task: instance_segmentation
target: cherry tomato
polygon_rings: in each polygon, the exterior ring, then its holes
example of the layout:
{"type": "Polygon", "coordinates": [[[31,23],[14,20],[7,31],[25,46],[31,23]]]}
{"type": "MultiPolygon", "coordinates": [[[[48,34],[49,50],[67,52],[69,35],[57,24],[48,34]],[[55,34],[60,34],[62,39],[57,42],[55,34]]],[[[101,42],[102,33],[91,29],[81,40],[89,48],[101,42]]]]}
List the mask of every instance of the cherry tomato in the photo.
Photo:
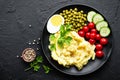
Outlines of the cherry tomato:
{"type": "Polygon", "coordinates": [[[89,22],[91,23],[88,23],[88,27],[91,29],[92,29],[96,26],[95,25],[93,22],[89,22]]]}
{"type": "Polygon", "coordinates": [[[96,50],[102,50],[103,48],[104,47],[100,44],[97,44],[96,46],[96,50]]]}
{"type": "Polygon", "coordinates": [[[105,45],[108,43],[108,39],[106,38],[101,38],[100,40],[100,44],[105,45]]]}
{"type": "Polygon", "coordinates": [[[95,39],[96,38],[96,34],[95,33],[91,33],[90,36],[91,39],[95,39]]]}
{"type": "Polygon", "coordinates": [[[90,37],[90,32],[87,32],[85,37],[87,38],[85,39],[89,39],[90,37]]]}
{"type": "Polygon", "coordinates": [[[104,52],[102,51],[96,51],[96,57],[101,58],[104,56],[104,52]]]}
{"type": "Polygon", "coordinates": [[[94,44],[95,42],[95,40],[93,39],[89,39],[89,43],[91,44],[94,44]]]}
{"type": "Polygon", "coordinates": [[[100,40],[101,38],[100,34],[96,34],[96,40],[100,40]]]}
{"type": "Polygon", "coordinates": [[[97,30],[95,29],[91,29],[91,33],[97,33],[97,30]]]}
{"type": "Polygon", "coordinates": [[[84,32],[88,32],[89,31],[89,27],[88,26],[84,26],[83,29],[84,32]]]}
{"type": "Polygon", "coordinates": [[[81,30],[79,31],[78,32],[79,36],[84,37],[85,36],[85,32],[81,30]]]}

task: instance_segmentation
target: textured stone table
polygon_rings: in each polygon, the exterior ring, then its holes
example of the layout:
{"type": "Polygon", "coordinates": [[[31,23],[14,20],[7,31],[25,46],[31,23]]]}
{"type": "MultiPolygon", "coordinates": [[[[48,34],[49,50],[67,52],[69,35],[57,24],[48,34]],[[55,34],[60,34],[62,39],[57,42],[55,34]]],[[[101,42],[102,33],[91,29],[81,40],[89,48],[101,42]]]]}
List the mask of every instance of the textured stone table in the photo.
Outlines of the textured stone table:
{"type": "Polygon", "coordinates": [[[120,0],[0,0],[0,80],[120,80],[120,66],[119,68],[120,62],[120,13],[120,0]],[[44,55],[43,54],[41,47],[41,45],[35,45],[29,46],[27,42],[31,42],[35,39],[36,41],[41,35],[44,25],[46,21],[50,15],[52,13],[61,7],[65,6],[70,4],[81,4],[90,6],[96,9],[105,16],[109,23],[113,32],[114,41],[112,54],[106,63],[98,70],[90,74],[83,76],[70,76],[62,73],[53,68],[48,62],[44,55]],[[39,72],[34,72],[31,70],[27,72],[24,72],[24,69],[28,67],[28,64],[24,63],[19,56],[20,56],[23,50],[28,47],[30,47],[36,49],[37,47],[41,49],[36,53],[42,55],[44,59],[44,63],[53,69],[50,73],[46,74],[44,72],[43,68],[40,69],[39,72]]]}

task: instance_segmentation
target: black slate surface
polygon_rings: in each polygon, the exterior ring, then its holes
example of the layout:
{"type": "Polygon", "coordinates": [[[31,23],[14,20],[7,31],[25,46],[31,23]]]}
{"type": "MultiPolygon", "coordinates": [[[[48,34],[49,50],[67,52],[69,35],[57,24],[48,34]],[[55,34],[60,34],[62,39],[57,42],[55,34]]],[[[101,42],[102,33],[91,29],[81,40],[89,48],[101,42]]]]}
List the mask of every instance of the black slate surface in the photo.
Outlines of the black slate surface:
{"type": "Polygon", "coordinates": [[[120,0],[0,0],[0,80],[120,80],[120,66],[119,68],[120,62],[120,46],[119,42],[120,38],[120,30],[119,32],[120,26],[120,0]],[[98,70],[93,73],[83,76],[70,76],[62,73],[53,68],[48,62],[44,55],[43,54],[41,47],[41,45],[28,45],[28,42],[33,42],[33,40],[37,40],[41,35],[44,25],[49,16],[55,11],[61,7],[71,4],[80,4],[87,5],[96,9],[101,13],[103,14],[110,24],[111,28],[113,32],[114,41],[112,54],[106,63],[98,70]],[[24,71],[28,66],[21,58],[16,56],[20,56],[23,50],[28,47],[31,47],[35,49],[37,53],[37,54],[42,55],[44,59],[44,63],[53,69],[50,73],[46,74],[44,72],[43,68],[40,69],[39,72],[33,72],[32,70],[25,72],[24,71]],[[41,49],[38,51],[36,50],[37,47],[41,49]]]}

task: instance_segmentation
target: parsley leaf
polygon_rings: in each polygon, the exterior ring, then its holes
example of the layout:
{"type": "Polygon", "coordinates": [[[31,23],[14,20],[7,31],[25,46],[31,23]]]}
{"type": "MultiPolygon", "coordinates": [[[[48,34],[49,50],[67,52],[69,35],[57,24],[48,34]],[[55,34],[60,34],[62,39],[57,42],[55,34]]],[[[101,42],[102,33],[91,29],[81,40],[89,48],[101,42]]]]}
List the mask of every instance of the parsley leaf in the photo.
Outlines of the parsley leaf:
{"type": "Polygon", "coordinates": [[[66,24],[66,29],[69,30],[71,29],[72,25],[66,24]]]}
{"type": "Polygon", "coordinates": [[[65,41],[65,43],[69,45],[71,40],[72,40],[72,37],[68,36],[67,37],[65,41]]]}
{"type": "Polygon", "coordinates": [[[65,40],[64,37],[60,37],[57,42],[58,43],[60,47],[62,47],[65,40]]]}
{"type": "Polygon", "coordinates": [[[33,68],[34,71],[38,71],[40,68],[39,62],[40,63],[44,62],[43,61],[43,60],[42,56],[37,56],[37,57],[34,61],[30,63],[30,67],[24,70],[26,71],[33,68]]]}
{"type": "MultiPolygon", "coordinates": [[[[37,56],[35,60],[34,61],[30,63],[30,67],[24,70],[27,71],[33,68],[33,70],[37,72],[40,68],[40,63],[44,62],[43,61],[43,60],[42,56],[37,56]]],[[[49,73],[50,69],[51,71],[52,69],[45,65],[43,65],[43,67],[45,71],[46,74],[49,73]]]]}
{"type": "Polygon", "coordinates": [[[53,34],[50,35],[50,39],[52,42],[55,38],[55,35],[53,34]]]}
{"type": "Polygon", "coordinates": [[[42,63],[43,61],[43,60],[42,56],[38,56],[36,59],[37,62],[42,63]]]}
{"type": "Polygon", "coordinates": [[[50,50],[52,51],[56,49],[56,48],[55,44],[50,44],[50,50]]]}
{"type": "Polygon", "coordinates": [[[72,26],[68,24],[64,25],[61,25],[60,30],[60,37],[59,37],[57,42],[60,47],[62,48],[64,44],[65,43],[70,44],[70,42],[72,39],[72,37],[68,36],[66,36],[67,34],[70,30],[72,26]]]}
{"type": "Polygon", "coordinates": [[[36,71],[38,71],[40,69],[40,65],[35,65],[34,67],[33,65],[33,70],[36,71]]]}
{"type": "Polygon", "coordinates": [[[64,25],[61,25],[60,28],[60,36],[65,36],[65,29],[64,25]]]}
{"type": "Polygon", "coordinates": [[[48,72],[52,69],[48,67],[49,66],[43,65],[43,67],[45,71],[45,73],[50,73],[48,72]]]}

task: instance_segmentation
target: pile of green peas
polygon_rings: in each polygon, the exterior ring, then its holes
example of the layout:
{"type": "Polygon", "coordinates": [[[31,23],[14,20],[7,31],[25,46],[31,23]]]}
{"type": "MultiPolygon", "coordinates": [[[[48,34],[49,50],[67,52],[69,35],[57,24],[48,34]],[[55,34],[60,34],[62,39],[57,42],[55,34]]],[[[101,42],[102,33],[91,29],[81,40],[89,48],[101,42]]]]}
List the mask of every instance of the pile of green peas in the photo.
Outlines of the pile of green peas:
{"type": "Polygon", "coordinates": [[[72,25],[71,31],[72,30],[73,30],[77,31],[83,28],[83,26],[85,26],[87,22],[87,14],[85,14],[83,10],[78,11],[78,9],[76,8],[72,9],[67,10],[67,9],[62,11],[60,14],[60,15],[64,17],[65,21],[65,24],[69,24],[72,25]]]}

